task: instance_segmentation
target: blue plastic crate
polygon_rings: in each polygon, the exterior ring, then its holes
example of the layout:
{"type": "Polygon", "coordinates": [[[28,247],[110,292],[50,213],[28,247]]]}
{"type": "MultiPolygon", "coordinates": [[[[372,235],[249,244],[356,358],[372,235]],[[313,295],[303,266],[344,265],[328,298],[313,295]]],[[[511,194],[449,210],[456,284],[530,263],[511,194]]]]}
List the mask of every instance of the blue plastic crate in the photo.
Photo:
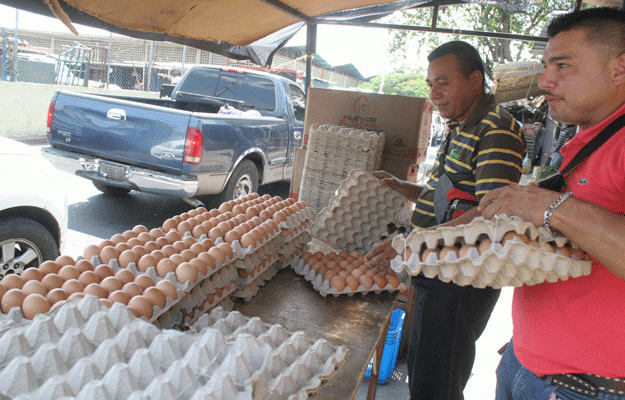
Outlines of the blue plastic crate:
{"type": "MultiPolygon", "coordinates": [[[[378,384],[386,384],[389,380],[395,367],[399,349],[405,316],[405,311],[396,308],[392,313],[382,357],[380,364],[380,368],[378,380],[378,384]]],[[[365,375],[365,379],[368,380],[371,374],[373,366],[373,357],[369,363],[365,375]]]]}

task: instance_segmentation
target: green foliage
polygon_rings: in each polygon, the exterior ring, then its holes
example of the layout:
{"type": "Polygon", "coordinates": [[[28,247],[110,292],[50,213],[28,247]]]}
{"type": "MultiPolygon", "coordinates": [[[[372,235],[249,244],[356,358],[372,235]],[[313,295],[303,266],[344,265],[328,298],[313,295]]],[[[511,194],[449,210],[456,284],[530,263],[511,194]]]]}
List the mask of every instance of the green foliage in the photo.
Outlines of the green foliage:
{"type": "MultiPolygon", "coordinates": [[[[407,72],[399,70],[392,73],[385,75],[382,90],[383,94],[392,94],[415,97],[428,97],[429,93],[429,89],[425,81],[425,76],[419,73],[407,72]]],[[[360,85],[359,88],[364,89],[371,90],[375,92],[379,92],[380,86],[382,80],[382,76],[376,76],[369,81],[360,85]]]]}
{"type": "MultiPolygon", "coordinates": [[[[554,11],[567,11],[572,9],[573,4],[572,0],[542,0],[532,4],[528,13],[511,13],[494,5],[482,4],[464,4],[440,8],[438,16],[437,26],[441,28],[460,28],[466,30],[512,33],[527,35],[538,35],[549,20],[550,14],[554,11]]],[[[528,54],[534,43],[491,38],[410,31],[394,31],[393,39],[389,49],[390,54],[394,57],[396,63],[402,63],[409,59],[409,55],[415,51],[421,54],[427,54],[442,43],[452,40],[464,40],[474,45],[482,55],[487,69],[487,74],[492,78],[492,66],[498,63],[525,60],[538,57],[528,54]]],[[[392,19],[390,23],[421,26],[432,26],[432,8],[403,11],[392,19]]]]}

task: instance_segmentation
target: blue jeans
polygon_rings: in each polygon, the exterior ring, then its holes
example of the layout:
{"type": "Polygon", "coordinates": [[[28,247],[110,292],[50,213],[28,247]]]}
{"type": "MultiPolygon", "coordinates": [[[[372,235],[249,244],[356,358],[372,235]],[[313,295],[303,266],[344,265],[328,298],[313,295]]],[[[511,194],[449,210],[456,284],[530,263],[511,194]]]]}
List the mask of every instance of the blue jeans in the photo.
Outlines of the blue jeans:
{"type": "Polygon", "coordinates": [[[595,397],[584,395],[550,383],[546,380],[541,379],[523,366],[519,361],[514,354],[513,343],[511,342],[507,345],[497,370],[497,377],[496,400],[588,400],[592,399],[611,400],[625,400],[625,396],[611,394],[603,392],[599,392],[595,397]]]}
{"type": "Polygon", "coordinates": [[[412,400],[462,400],[464,388],[470,376],[475,356],[475,342],[483,331],[499,296],[501,290],[489,288],[480,289],[469,286],[460,286],[435,279],[429,279],[420,275],[411,279],[416,289],[416,299],[407,362],[410,393],[412,400]]]}

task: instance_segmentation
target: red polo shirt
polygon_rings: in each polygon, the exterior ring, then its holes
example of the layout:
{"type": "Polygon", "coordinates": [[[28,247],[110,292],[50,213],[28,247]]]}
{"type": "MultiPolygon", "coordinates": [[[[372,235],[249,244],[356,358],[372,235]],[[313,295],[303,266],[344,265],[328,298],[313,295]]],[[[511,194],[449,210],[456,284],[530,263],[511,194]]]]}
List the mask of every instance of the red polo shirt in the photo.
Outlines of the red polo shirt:
{"type": "MultiPolygon", "coordinates": [[[[604,266],[594,260],[591,275],[570,280],[515,288],[512,311],[515,354],[523,365],[538,376],[562,373],[591,373],[603,376],[617,378],[625,377],[625,282],[616,276],[604,266]]],[[[566,191],[571,191],[576,198],[595,204],[625,216],[625,127],[615,134],[583,163],[566,177],[567,184],[566,191]]],[[[564,159],[562,165],[566,166],[578,151],[614,119],[625,112],[625,104],[613,114],[599,124],[576,134],[562,149],[564,159]]]]}

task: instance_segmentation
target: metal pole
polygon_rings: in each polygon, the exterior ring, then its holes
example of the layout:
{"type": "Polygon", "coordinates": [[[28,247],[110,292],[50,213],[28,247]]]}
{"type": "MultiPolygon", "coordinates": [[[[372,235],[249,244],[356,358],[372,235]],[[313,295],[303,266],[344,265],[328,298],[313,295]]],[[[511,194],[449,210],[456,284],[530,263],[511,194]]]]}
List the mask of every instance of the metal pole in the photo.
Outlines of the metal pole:
{"type": "Polygon", "coordinates": [[[6,33],[5,28],[2,28],[2,45],[1,54],[2,72],[1,70],[2,75],[0,76],[0,80],[4,81],[7,77],[7,70],[6,65],[7,61],[6,57],[7,49],[6,33]]]}
{"type": "Polygon", "coordinates": [[[316,53],[316,45],[317,27],[317,23],[308,23],[307,26],[307,32],[306,55],[306,75],[305,90],[307,91],[311,85],[312,81],[312,61],[314,53],[316,53]]]}
{"type": "Polygon", "coordinates": [[[187,45],[183,46],[182,63],[182,72],[181,70],[182,75],[184,75],[185,69],[186,54],[187,50],[187,45]]]}
{"type": "Polygon", "coordinates": [[[106,89],[108,89],[110,84],[111,61],[112,45],[112,32],[110,32],[109,40],[109,44],[107,54],[106,76],[106,89]]]}
{"type": "Polygon", "coordinates": [[[18,21],[19,11],[20,10],[16,9],[15,14],[15,25],[14,36],[13,57],[13,61],[12,65],[13,69],[11,76],[11,81],[15,82],[17,79],[18,70],[17,67],[18,44],[19,38],[18,21]]]}
{"type": "Polygon", "coordinates": [[[147,80],[144,76],[144,82],[148,83],[147,84],[145,90],[150,92],[151,88],[151,80],[153,64],[154,52],[154,41],[150,41],[150,51],[148,69],[147,76],[147,80]]]}

